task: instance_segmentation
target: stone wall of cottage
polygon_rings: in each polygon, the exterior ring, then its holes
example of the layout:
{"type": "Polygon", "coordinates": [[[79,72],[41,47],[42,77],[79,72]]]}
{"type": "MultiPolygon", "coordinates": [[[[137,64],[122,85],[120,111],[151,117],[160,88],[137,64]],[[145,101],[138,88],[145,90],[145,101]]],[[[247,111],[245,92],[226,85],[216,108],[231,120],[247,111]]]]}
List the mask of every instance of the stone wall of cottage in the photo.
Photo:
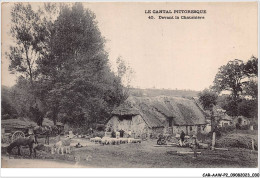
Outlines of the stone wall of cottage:
{"type": "Polygon", "coordinates": [[[135,115],[137,116],[132,116],[132,118],[130,119],[126,119],[120,120],[118,116],[115,116],[111,117],[111,118],[106,125],[106,130],[109,130],[109,127],[112,132],[112,130],[116,131],[123,130],[126,132],[127,132],[131,131],[133,136],[136,137],[140,137],[144,134],[146,134],[148,133],[148,129],[147,125],[144,121],[140,115],[135,115]]]}
{"type": "Polygon", "coordinates": [[[143,137],[150,138],[154,138],[158,137],[159,134],[169,134],[175,136],[177,135],[175,134],[180,134],[182,130],[184,131],[186,135],[195,135],[199,132],[203,133],[207,133],[211,130],[206,125],[202,125],[200,126],[196,125],[190,126],[175,126],[169,127],[169,125],[168,121],[166,121],[164,127],[153,128],[149,128],[148,126],[140,115],[137,115],[132,117],[132,119],[126,119],[120,120],[118,116],[113,116],[109,121],[106,126],[106,130],[110,129],[111,130],[118,131],[122,129],[126,132],[132,131],[132,136],[136,138],[145,138],[143,137]]]}
{"type": "Polygon", "coordinates": [[[172,134],[174,137],[176,134],[180,134],[182,130],[183,130],[186,135],[196,135],[198,132],[203,133],[207,133],[211,130],[209,129],[208,129],[206,125],[194,125],[192,126],[176,126],[168,127],[164,130],[167,130],[167,134],[172,134]]]}

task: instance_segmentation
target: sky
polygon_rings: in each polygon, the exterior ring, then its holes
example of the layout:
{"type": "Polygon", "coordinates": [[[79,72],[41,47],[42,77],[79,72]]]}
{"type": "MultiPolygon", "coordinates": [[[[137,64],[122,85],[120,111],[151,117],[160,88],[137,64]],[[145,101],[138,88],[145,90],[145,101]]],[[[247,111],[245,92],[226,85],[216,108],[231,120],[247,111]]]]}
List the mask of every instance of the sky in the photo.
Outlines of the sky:
{"type": "MultiPolygon", "coordinates": [[[[109,54],[109,60],[112,70],[116,70],[116,59],[120,56],[129,64],[135,73],[130,86],[141,88],[187,89],[199,91],[212,85],[215,76],[220,66],[225,65],[229,60],[239,59],[246,61],[253,55],[258,57],[257,15],[257,2],[242,2],[208,3],[210,2],[196,3],[158,2],[129,3],[109,2],[95,2],[93,3],[84,3],[85,7],[93,11],[96,15],[96,19],[101,32],[107,41],[106,48],[109,54]],[[194,19],[190,20],[180,19],[158,19],[159,15],[166,16],[170,16],[174,14],[151,14],[157,19],[148,19],[149,14],[145,14],[145,10],[206,10],[207,14],[198,14],[206,18],[201,20],[194,19]]],[[[4,55],[12,41],[9,33],[10,25],[10,8],[13,4],[9,3],[2,5],[2,84],[8,86],[14,85],[16,81],[16,76],[11,74],[8,70],[8,60],[4,55]]],[[[33,3],[34,6],[43,5],[40,3],[33,3]]],[[[177,14],[180,16],[191,14],[177,14]]]]}

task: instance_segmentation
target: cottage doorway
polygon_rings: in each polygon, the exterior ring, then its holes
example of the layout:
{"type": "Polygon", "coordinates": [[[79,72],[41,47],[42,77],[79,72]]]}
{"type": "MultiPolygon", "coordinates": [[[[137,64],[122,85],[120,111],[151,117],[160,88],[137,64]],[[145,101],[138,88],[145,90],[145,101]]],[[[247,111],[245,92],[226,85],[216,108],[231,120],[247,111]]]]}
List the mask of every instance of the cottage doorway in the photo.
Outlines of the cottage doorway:
{"type": "Polygon", "coordinates": [[[168,133],[172,135],[173,135],[173,127],[169,127],[168,129],[168,133]]]}
{"type": "Polygon", "coordinates": [[[197,127],[197,133],[201,133],[201,126],[199,124],[197,127]]]}

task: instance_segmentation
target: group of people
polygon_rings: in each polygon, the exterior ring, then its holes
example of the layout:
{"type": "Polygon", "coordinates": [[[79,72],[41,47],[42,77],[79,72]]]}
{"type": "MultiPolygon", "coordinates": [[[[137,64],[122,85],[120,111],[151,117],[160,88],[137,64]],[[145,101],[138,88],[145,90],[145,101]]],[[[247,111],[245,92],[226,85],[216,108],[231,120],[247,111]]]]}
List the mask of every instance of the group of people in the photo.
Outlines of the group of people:
{"type": "MultiPolygon", "coordinates": [[[[193,135],[192,138],[192,142],[190,144],[192,145],[189,145],[192,149],[194,152],[194,158],[197,157],[197,153],[198,143],[196,135],[193,135]]],[[[185,134],[183,130],[182,129],[180,136],[179,145],[182,146],[186,146],[185,139],[185,134]]]]}
{"type": "Polygon", "coordinates": [[[30,136],[34,136],[35,143],[38,144],[38,140],[37,139],[39,135],[44,135],[45,139],[45,144],[49,144],[49,138],[51,135],[53,130],[51,126],[43,126],[45,127],[39,126],[34,126],[36,127],[32,127],[28,129],[28,133],[30,136]]]}
{"type": "MultiPolygon", "coordinates": [[[[185,146],[185,136],[186,136],[183,130],[182,129],[180,136],[179,145],[181,146],[185,146]]],[[[197,139],[196,135],[193,135],[192,138],[192,145],[197,145],[197,139]]]]}
{"type": "Polygon", "coordinates": [[[112,134],[111,136],[115,138],[117,138],[122,137],[120,138],[125,137],[130,138],[132,135],[132,131],[130,130],[127,132],[122,129],[119,130],[118,128],[115,132],[113,129],[112,134]]]}

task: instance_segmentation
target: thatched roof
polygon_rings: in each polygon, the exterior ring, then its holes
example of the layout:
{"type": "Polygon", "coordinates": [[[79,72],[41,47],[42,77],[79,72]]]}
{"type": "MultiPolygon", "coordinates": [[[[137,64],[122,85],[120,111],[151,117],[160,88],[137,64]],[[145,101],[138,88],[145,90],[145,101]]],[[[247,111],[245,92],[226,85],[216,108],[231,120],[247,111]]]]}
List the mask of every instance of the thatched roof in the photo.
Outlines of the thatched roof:
{"type": "MultiPolygon", "coordinates": [[[[25,129],[30,127],[34,127],[38,125],[35,122],[25,118],[19,118],[17,119],[11,119],[5,120],[1,120],[1,124],[3,128],[12,129],[12,128],[25,129]]],[[[54,126],[54,125],[53,121],[49,120],[51,119],[45,118],[44,119],[42,125],[43,126],[54,126]]],[[[56,125],[62,125],[62,123],[58,122],[57,121],[56,125]]]]}
{"type": "Polygon", "coordinates": [[[221,117],[222,120],[233,121],[232,117],[231,117],[226,114],[225,114],[222,116],[221,117]]]}
{"type": "Polygon", "coordinates": [[[172,117],[174,125],[193,125],[206,124],[205,118],[203,114],[193,100],[185,99],[186,98],[170,97],[161,96],[155,97],[136,97],[130,96],[126,101],[127,105],[125,104],[121,105],[113,111],[113,114],[117,113],[119,115],[124,115],[125,112],[127,116],[128,115],[141,115],[149,127],[163,127],[165,122],[172,117]],[[127,106],[132,106],[128,108],[127,106]]]}
{"type": "Polygon", "coordinates": [[[14,128],[25,129],[29,127],[34,127],[38,125],[34,122],[24,118],[18,118],[20,119],[15,119],[1,120],[1,124],[3,128],[7,128],[10,129],[14,128]]]}
{"type": "Polygon", "coordinates": [[[112,112],[113,115],[132,115],[130,116],[135,115],[139,115],[140,113],[137,108],[136,108],[129,102],[128,101],[124,102],[124,103],[120,105],[120,107],[115,108],[112,112]]]}
{"type": "MultiPolygon", "coordinates": [[[[223,120],[232,121],[233,120],[231,116],[230,118],[230,116],[226,114],[226,110],[225,110],[218,105],[214,105],[216,106],[213,106],[212,111],[213,109],[213,115],[216,117],[222,118],[220,119],[223,120]]],[[[206,116],[204,117],[209,117],[207,118],[211,117],[211,113],[212,115],[211,111],[207,110],[204,110],[202,105],[199,100],[199,98],[195,97],[193,97],[193,101],[194,100],[196,104],[203,113],[206,116]]]]}

